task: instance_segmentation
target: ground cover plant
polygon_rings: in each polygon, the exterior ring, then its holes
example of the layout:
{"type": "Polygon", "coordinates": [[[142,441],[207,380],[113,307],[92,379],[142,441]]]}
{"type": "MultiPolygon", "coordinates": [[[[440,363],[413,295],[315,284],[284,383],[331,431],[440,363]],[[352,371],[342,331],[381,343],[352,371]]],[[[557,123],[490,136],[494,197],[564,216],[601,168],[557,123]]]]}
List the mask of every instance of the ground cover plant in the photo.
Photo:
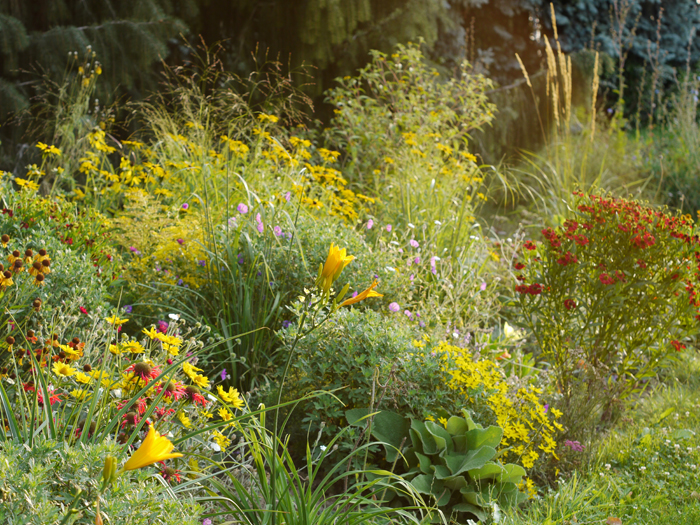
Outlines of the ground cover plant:
{"type": "MultiPolygon", "coordinates": [[[[90,47],[70,54],[62,83],[48,82],[28,113],[34,119],[27,136],[28,165],[13,164],[0,173],[0,487],[0,517],[9,523],[75,524],[136,523],[248,524],[417,523],[663,523],[672,507],[674,523],[695,523],[700,517],[695,481],[698,459],[696,334],[700,315],[700,231],[688,208],[697,135],[694,65],[663,85],[673,92],[640,104],[637,118],[605,89],[617,59],[619,95],[625,90],[624,49],[614,58],[594,48],[574,57],[565,55],[552,11],[553,38],[541,37],[547,97],[539,101],[531,73],[515,54],[523,81],[533,99],[543,146],[538,152],[521,152],[495,167],[484,163],[473,135],[500,118],[489,96],[500,86],[465,59],[452,69],[433,61],[423,41],[372,52],[365,67],[340,79],[324,96],[333,114],[323,123],[311,120],[312,102],[279,63],[261,61],[257,72],[245,78],[223,68],[222,49],[187,46],[182,66],[163,62],[163,87],[145,100],[104,106],[94,98],[107,67],[90,47]],[[577,94],[574,73],[586,80],[577,94]]],[[[642,78],[637,99],[647,96],[642,78]]]]}

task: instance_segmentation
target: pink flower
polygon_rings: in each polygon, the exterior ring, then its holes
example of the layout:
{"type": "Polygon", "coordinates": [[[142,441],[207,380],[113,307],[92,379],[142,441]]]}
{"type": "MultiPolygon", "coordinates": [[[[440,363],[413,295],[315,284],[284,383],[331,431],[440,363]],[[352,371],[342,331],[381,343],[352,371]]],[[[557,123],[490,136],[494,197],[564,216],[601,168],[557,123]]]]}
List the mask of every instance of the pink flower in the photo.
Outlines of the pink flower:
{"type": "Polygon", "coordinates": [[[237,207],[238,212],[242,214],[246,214],[248,211],[248,207],[246,204],[242,203],[240,203],[237,207]]]}
{"type": "Polygon", "coordinates": [[[283,233],[280,226],[275,226],[273,229],[274,234],[278,237],[282,236],[283,233]]]}
{"type": "Polygon", "coordinates": [[[405,315],[409,318],[413,317],[412,316],[412,314],[409,310],[405,310],[404,312],[404,316],[405,315]]]}
{"type": "Polygon", "coordinates": [[[386,231],[389,232],[393,231],[392,230],[392,225],[387,225],[386,227],[386,231]]]}
{"type": "Polygon", "coordinates": [[[264,226],[261,217],[262,216],[258,213],[255,218],[255,219],[257,223],[257,229],[259,233],[263,233],[264,229],[264,226]]]}
{"type": "Polygon", "coordinates": [[[369,219],[366,226],[368,230],[372,228],[374,224],[374,223],[372,219],[369,219]]]}
{"type": "Polygon", "coordinates": [[[395,313],[399,311],[400,309],[399,303],[393,302],[389,304],[389,309],[390,311],[395,313]]]}
{"type": "Polygon", "coordinates": [[[409,242],[409,243],[413,248],[417,248],[419,247],[419,243],[414,239],[411,239],[409,242]]]}

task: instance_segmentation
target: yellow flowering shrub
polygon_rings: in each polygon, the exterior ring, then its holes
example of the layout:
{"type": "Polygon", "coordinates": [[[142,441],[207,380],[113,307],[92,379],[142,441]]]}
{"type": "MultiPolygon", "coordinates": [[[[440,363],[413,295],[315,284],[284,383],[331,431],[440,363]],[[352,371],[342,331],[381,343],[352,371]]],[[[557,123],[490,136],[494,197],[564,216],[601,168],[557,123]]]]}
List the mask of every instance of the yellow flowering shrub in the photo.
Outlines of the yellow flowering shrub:
{"type": "Polygon", "coordinates": [[[557,420],[562,414],[555,409],[549,409],[540,399],[543,390],[530,385],[513,387],[509,384],[503,371],[496,361],[488,359],[474,359],[469,350],[443,343],[438,346],[437,351],[442,357],[445,372],[449,378],[447,387],[463,396],[467,404],[485,403],[493,414],[497,423],[503,430],[503,439],[500,446],[503,458],[512,461],[517,461],[527,468],[531,468],[539,458],[549,456],[556,458],[555,451],[557,444],[555,438],[557,431],[564,430],[557,420]]]}

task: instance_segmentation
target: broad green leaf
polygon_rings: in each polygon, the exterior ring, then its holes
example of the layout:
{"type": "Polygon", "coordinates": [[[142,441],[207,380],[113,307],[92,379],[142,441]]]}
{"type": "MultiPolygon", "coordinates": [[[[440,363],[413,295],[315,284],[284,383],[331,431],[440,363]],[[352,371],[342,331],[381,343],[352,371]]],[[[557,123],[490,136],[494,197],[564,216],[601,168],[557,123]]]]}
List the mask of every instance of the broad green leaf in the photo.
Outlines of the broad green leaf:
{"type": "Polygon", "coordinates": [[[428,431],[433,437],[439,452],[439,455],[442,456],[453,451],[454,447],[452,441],[452,437],[444,427],[431,421],[426,421],[425,426],[428,431]]]}
{"type": "Polygon", "coordinates": [[[471,478],[477,481],[488,479],[494,479],[504,472],[504,468],[502,465],[492,462],[490,462],[478,469],[473,469],[468,471],[471,478]]]}
{"type": "Polygon", "coordinates": [[[445,456],[444,459],[448,467],[452,473],[455,476],[469,470],[478,469],[482,467],[495,456],[496,452],[494,448],[486,446],[484,446],[477,450],[469,451],[468,453],[459,455],[453,454],[445,456]]]}
{"type": "Polygon", "coordinates": [[[454,436],[466,434],[470,430],[466,420],[457,416],[453,416],[449,418],[447,424],[446,429],[450,435],[454,436]]]}
{"type": "Polygon", "coordinates": [[[438,449],[434,437],[426,428],[423,422],[416,420],[411,420],[411,437],[414,447],[419,451],[425,454],[429,455],[438,453],[438,449]]]}
{"type": "Polygon", "coordinates": [[[466,434],[467,438],[467,445],[470,450],[475,450],[483,446],[495,448],[500,444],[503,434],[503,430],[497,426],[490,426],[485,429],[475,429],[471,430],[466,434]]]}

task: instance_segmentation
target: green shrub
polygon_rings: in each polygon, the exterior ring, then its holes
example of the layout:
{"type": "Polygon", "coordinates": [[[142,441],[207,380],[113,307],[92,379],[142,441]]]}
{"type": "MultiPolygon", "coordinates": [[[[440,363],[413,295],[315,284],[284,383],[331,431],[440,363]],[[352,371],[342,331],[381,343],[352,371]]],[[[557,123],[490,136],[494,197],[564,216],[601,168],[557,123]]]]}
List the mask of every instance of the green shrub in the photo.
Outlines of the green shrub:
{"type": "MultiPolygon", "coordinates": [[[[102,469],[106,455],[117,455],[120,447],[110,442],[71,447],[67,443],[47,440],[37,442],[30,448],[23,444],[14,444],[7,441],[0,443],[0,521],[7,524],[56,525],[63,523],[90,525],[95,523],[95,503],[100,490],[102,469]]],[[[190,497],[180,494],[176,497],[166,489],[166,484],[147,469],[140,469],[118,479],[101,499],[100,508],[105,523],[132,525],[156,523],[166,525],[201,525],[201,509],[190,497]]]]}
{"type": "Polygon", "coordinates": [[[569,435],[582,437],[579,433],[591,431],[601,418],[608,421],[615,416],[620,399],[644,389],[647,381],[684,346],[682,342],[696,331],[695,317],[700,301],[697,296],[695,268],[698,255],[691,218],[656,210],[636,202],[613,198],[575,194],[571,203],[572,213],[562,227],[542,230],[545,241],[538,243],[529,241],[524,244],[521,257],[514,261],[515,269],[520,271],[515,308],[521,324],[531,330],[542,359],[550,363],[556,378],[555,386],[569,435]]]}
{"type": "MultiPolygon", "coordinates": [[[[434,413],[441,407],[452,408],[454,401],[443,388],[445,380],[440,361],[417,341],[411,328],[397,319],[391,324],[379,313],[354,307],[340,310],[333,318],[318,329],[298,342],[296,358],[292,360],[286,397],[294,399],[316,390],[332,391],[333,395],[317,397],[300,405],[295,411],[305,416],[299,423],[299,431],[315,435],[321,430],[333,436],[346,424],[345,413],[348,409],[370,407],[395,411],[407,416],[423,418],[434,413]]],[[[295,324],[278,332],[288,345],[296,335],[295,324]]],[[[346,441],[339,443],[342,448],[352,448],[352,441],[356,436],[349,433],[346,441]]]]}

